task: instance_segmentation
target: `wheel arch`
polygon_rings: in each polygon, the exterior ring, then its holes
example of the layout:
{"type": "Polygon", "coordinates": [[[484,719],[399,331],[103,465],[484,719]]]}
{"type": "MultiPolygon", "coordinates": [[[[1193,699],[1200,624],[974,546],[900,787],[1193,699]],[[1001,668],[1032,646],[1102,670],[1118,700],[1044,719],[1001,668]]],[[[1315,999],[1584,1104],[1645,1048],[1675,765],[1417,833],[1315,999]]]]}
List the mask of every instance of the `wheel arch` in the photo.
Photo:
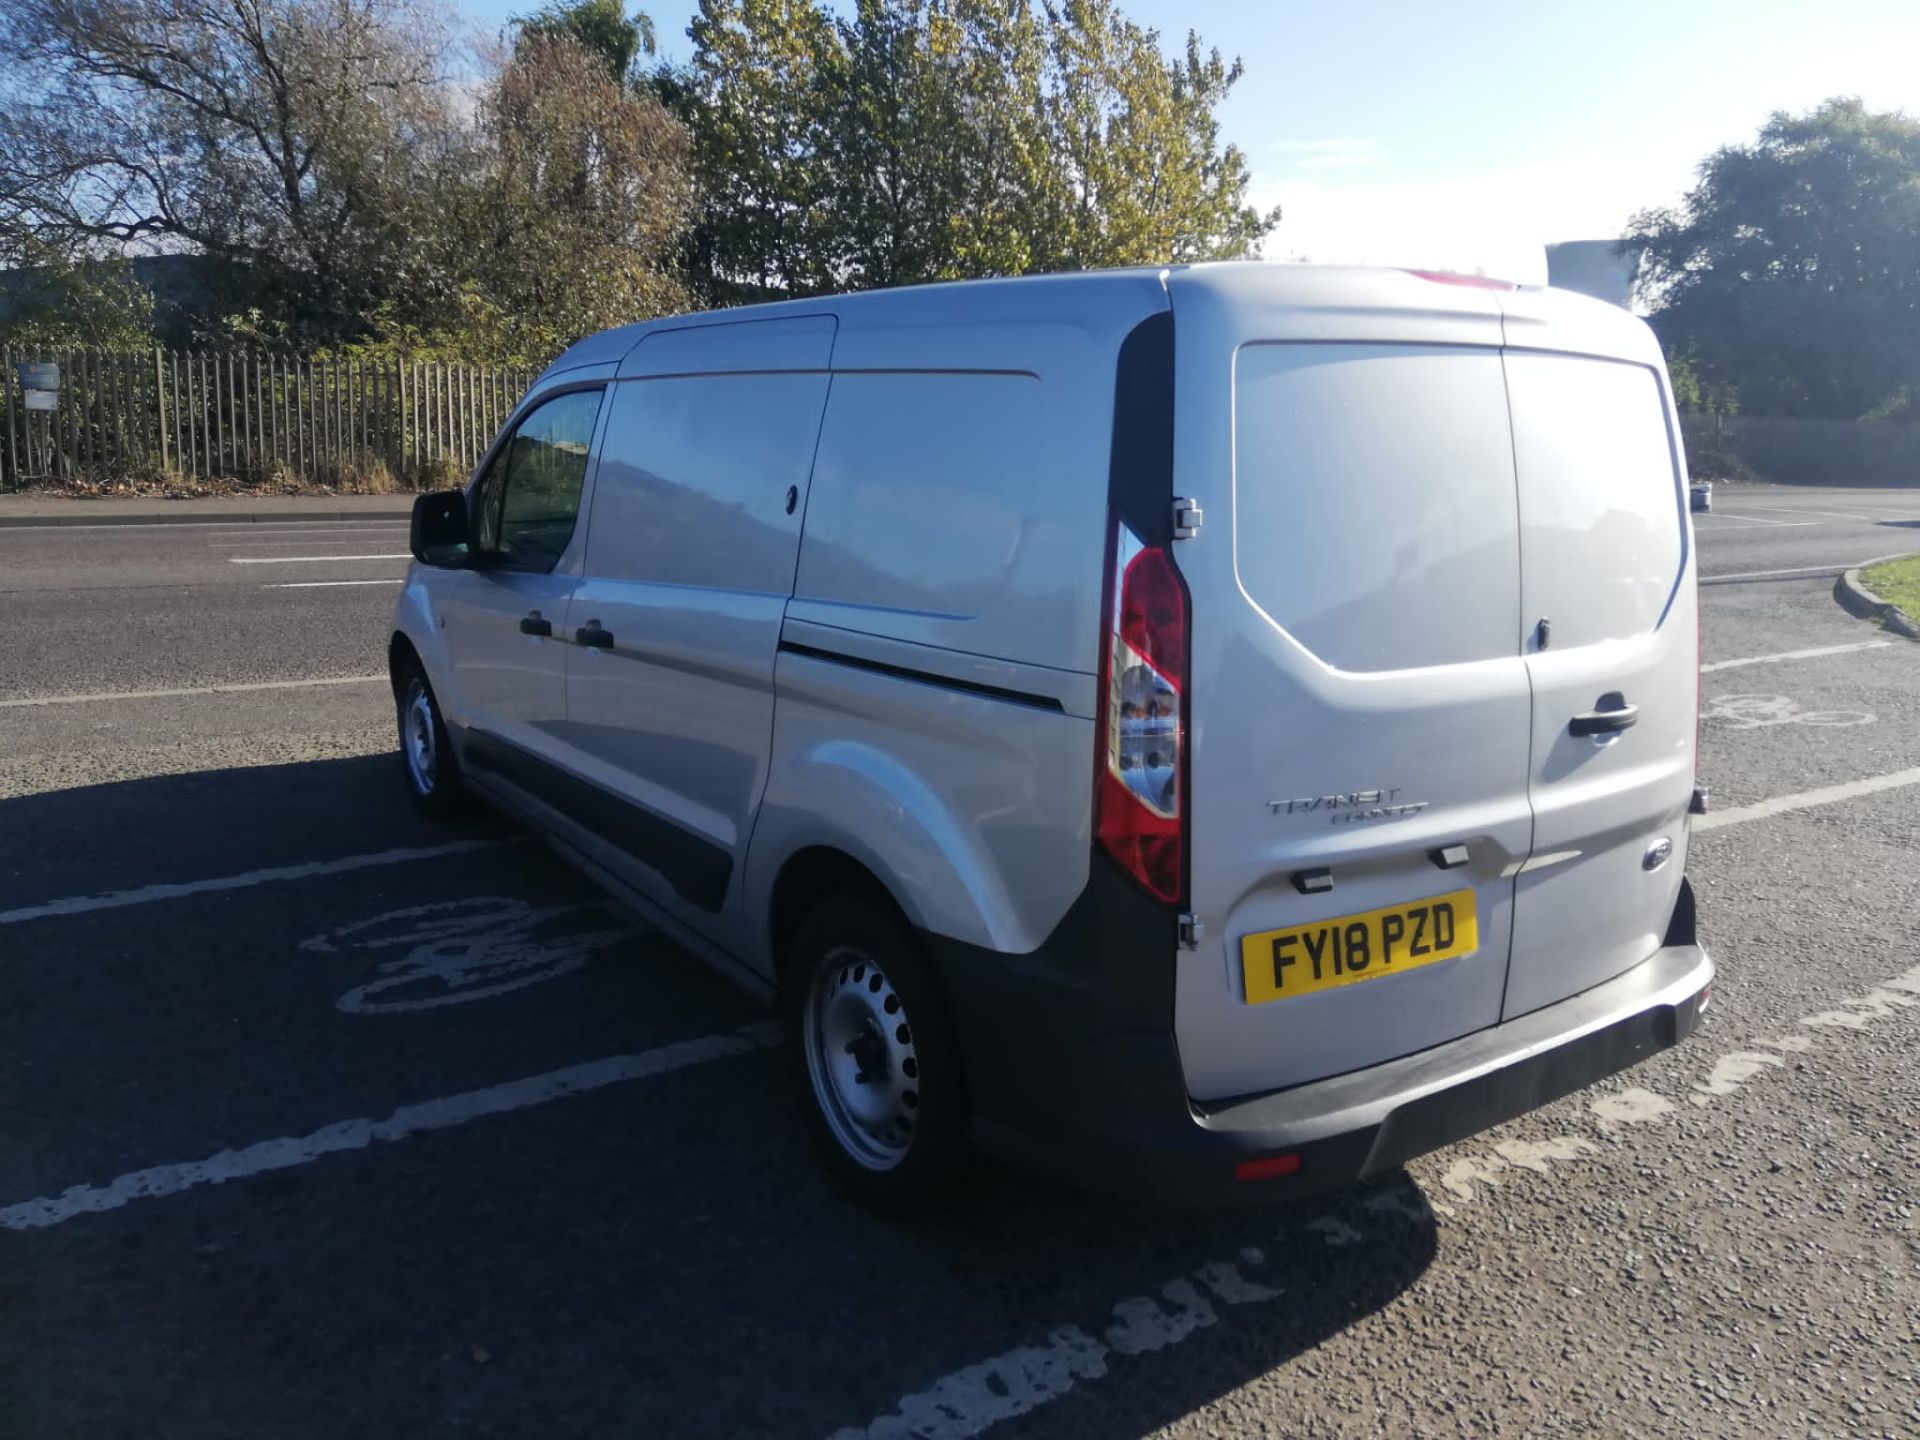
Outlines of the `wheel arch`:
{"type": "Polygon", "coordinates": [[[412,665],[424,669],[424,665],[414,644],[404,631],[396,630],[390,636],[388,647],[388,670],[390,685],[396,697],[399,696],[407,669],[412,665]]]}
{"type": "Polygon", "coordinates": [[[769,891],[766,912],[766,936],[776,984],[784,985],[788,977],[788,960],[792,944],[808,914],[832,895],[855,894],[875,902],[911,931],[915,923],[887,884],[872,868],[847,851],[830,844],[812,844],[795,851],[781,864],[769,891]]]}

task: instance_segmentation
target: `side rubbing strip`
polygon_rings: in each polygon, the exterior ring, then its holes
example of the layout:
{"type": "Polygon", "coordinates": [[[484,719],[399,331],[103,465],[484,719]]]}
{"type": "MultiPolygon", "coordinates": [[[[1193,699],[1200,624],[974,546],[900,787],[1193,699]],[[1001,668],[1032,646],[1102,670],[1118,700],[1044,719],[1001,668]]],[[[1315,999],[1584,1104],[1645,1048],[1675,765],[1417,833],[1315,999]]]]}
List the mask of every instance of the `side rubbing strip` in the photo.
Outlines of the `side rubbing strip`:
{"type": "Polygon", "coordinates": [[[1064,706],[1057,698],[1009,689],[844,654],[782,639],[778,650],[850,668],[858,669],[1000,701],[1064,714],[1064,706]]]}
{"type": "Polygon", "coordinates": [[[733,859],[727,851],[678,824],[635,805],[511,743],[483,732],[468,731],[463,758],[477,769],[492,771],[589,829],[661,875],[688,902],[711,914],[720,911],[730,877],[733,859]]]}

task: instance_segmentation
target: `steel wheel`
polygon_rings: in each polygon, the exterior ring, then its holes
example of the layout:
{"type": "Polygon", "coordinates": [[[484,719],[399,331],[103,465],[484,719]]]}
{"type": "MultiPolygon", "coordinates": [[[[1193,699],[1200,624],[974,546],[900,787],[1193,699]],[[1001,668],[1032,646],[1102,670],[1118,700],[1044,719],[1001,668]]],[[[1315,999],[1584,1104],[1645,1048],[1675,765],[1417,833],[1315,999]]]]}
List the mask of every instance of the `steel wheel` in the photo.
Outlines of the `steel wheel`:
{"type": "Polygon", "coordinates": [[[409,777],[417,793],[424,797],[433,795],[438,783],[438,764],[437,723],[432,695],[421,676],[416,673],[410,680],[401,707],[401,745],[409,777]]]}
{"type": "Polygon", "coordinates": [[[904,1001],[883,970],[870,957],[843,945],[830,952],[814,974],[804,1017],[803,1046],[816,1100],[829,1132],[848,1157],[869,1171],[884,1172],[901,1165],[913,1141],[920,1102],[920,1059],[904,1001]]]}
{"type": "Polygon", "coordinates": [[[417,808],[431,820],[452,819],[466,808],[458,759],[441,718],[432,686],[417,661],[411,661],[397,677],[394,691],[399,747],[408,790],[417,808]]]}

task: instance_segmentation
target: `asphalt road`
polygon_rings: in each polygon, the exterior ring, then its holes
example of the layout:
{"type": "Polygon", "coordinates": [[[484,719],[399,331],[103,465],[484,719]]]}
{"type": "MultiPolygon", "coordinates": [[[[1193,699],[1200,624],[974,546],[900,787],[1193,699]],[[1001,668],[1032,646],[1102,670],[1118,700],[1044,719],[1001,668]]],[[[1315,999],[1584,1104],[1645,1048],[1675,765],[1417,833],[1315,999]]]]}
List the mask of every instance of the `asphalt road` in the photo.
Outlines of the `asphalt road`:
{"type": "Polygon", "coordinates": [[[758,1012],[690,957],[624,919],[542,849],[499,822],[430,828],[403,801],[379,668],[404,538],[396,525],[0,531],[0,1437],[527,1436],[1917,1435],[1920,1425],[1920,647],[1845,615],[1830,595],[1840,565],[1920,547],[1920,492],[1722,488],[1698,528],[1705,605],[1703,770],[1716,800],[1689,859],[1721,977],[1704,1034],[1621,1077],[1325,1203],[1262,1214],[1166,1215],[1005,1175],[956,1212],[913,1228],[876,1224],[842,1202],[809,1163],[758,1012]]]}

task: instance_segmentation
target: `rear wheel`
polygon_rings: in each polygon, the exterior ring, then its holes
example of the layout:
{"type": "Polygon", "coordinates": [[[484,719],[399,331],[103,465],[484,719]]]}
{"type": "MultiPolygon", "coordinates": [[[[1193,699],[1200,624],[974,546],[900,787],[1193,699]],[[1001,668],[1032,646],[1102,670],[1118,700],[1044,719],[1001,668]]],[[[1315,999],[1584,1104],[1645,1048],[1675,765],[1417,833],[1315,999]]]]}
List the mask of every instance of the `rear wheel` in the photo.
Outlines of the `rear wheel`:
{"type": "Polygon", "coordinates": [[[895,1217],[924,1213],[953,1198],[966,1171],[965,1102],[958,1050],[930,971],[906,927],[886,909],[863,896],[847,895],[823,902],[800,927],[789,961],[789,1046],[817,1147],[842,1189],[874,1212],[895,1217]]]}
{"type": "Polygon", "coordinates": [[[422,813],[433,819],[447,819],[460,811],[464,798],[459,782],[458,765],[431,687],[419,663],[409,662],[396,689],[397,720],[402,764],[410,795],[422,813]]]}

